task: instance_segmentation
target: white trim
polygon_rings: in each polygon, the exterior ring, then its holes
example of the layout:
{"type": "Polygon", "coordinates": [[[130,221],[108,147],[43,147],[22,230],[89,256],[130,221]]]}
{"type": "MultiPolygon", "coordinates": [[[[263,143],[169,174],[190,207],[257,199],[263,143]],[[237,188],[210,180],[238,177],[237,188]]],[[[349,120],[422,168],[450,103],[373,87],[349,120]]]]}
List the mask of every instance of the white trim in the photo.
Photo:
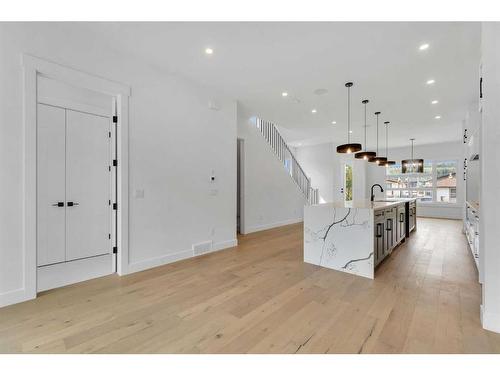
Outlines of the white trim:
{"type": "Polygon", "coordinates": [[[25,288],[21,288],[3,293],[0,294],[0,308],[6,306],[18,303],[34,298],[25,288]]]}
{"type": "Polygon", "coordinates": [[[214,243],[213,248],[211,252],[213,252],[238,246],[238,242],[237,239],[230,239],[232,240],[228,240],[214,243]]]}
{"type": "Polygon", "coordinates": [[[244,234],[247,234],[278,227],[303,222],[303,218],[293,218],[295,219],[290,219],[278,222],[253,226],[249,228],[247,228],[244,234]]]}
{"type": "Polygon", "coordinates": [[[482,325],[484,329],[498,333],[500,333],[500,314],[496,313],[488,313],[484,308],[482,304],[481,306],[481,310],[480,308],[482,325]]]}
{"type": "Polygon", "coordinates": [[[90,114],[109,118],[111,114],[109,108],[106,109],[95,106],[79,103],[59,98],[44,97],[38,96],[37,99],[38,103],[55,107],[57,107],[90,114]]]}
{"type": "MultiPolygon", "coordinates": [[[[137,262],[128,265],[128,273],[132,273],[142,271],[172,263],[186,259],[195,257],[193,249],[189,249],[166,255],[137,262]]],[[[231,239],[214,243],[211,250],[196,256],[202,256],[214,252],[233,247],[237,246],[237,239],[231,239]]]]}
{"type": "MultiPolygon", "coordinates": [[[[118,222],[118,274],[127,273],[128,265],[128,128],[128,98],[130,94],[130,88],[125,85],[92,75],[29,55],[23,54],[21,58],[23,70],[23,135],[24,139],[23,184],[24,199],[23,204],[23,286],[19,290],[11,292],[18,297],[6,297],[5,301],[12,300],[19,302],[30,299],[36,298],[37,269],[36,260],[36,167],[37,75],[42,75],[78,87],[84,88],[106,94],[116,98],[118,105],[118,152],[120,159],[118,167],[118,180],[120,188],[118,194],[119,217],[118,222]]],[[[4,296],[12,294],[9,292],[0,296],[0,304],[3,304],[4,296]]]]}

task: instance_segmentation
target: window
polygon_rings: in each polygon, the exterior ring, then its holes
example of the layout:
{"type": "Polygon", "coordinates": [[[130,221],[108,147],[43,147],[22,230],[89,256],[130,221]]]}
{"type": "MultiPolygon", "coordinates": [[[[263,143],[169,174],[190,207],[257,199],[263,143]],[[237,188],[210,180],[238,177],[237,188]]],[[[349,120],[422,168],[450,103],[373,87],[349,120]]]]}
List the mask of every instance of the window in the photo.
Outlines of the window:
{"type": "Polygon", "coordinates": [[[345,201],[348,202],[352,201],[353,192],[352,185],[352,166],[348,164],[345,164],[345,172],[344,170],[345,176],[345,201]]]}
{"type": "Polygon", "coordinates": [[[457,195],[457,183],[456,179],[457,165],[457,161],[425,161],[423,173],[413,174],[401,174],[401,164],[389,165],[386,170],[386,198],[416,198],[421,202],[456,203],[457,195]]]}

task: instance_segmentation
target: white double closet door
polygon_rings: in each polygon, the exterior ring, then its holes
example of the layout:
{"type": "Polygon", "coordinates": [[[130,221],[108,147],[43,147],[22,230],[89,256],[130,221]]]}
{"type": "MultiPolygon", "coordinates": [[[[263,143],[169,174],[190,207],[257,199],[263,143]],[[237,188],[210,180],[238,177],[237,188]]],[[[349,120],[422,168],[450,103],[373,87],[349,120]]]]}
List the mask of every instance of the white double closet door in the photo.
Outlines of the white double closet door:
{"type": "Polygon", "coordinates": [[[116,260],[112,250],[113,246],[112,183],[111,161],[112,151],[112,123],[111,102],[107,109],[91,106],[84,99],[95,94],[76,89],[62,90],[53,82],[43,80],[41,86],[48,88],[51,98],[40,96],[37,107],[37,288],[41,291],[109,274],[114,272],[116,260]]]}

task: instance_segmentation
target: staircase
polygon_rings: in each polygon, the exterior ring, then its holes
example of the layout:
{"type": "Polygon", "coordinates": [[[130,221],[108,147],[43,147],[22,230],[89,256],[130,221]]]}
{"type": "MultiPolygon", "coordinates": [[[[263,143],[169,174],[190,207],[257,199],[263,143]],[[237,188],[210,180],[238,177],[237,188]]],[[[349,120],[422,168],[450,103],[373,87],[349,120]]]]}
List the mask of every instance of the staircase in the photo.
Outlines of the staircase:
{"type": "Polygon", "coordinates": [[[302,192],[308,204],[318,204],[319,198],[318,189],[312,188],[311,185],[311,180],[307,176],[282,137],[274,124],[268,121],[257,118],[255,124],[257,129],[267,142],[283,165],[286,171],[294,181],[302,192]]]}

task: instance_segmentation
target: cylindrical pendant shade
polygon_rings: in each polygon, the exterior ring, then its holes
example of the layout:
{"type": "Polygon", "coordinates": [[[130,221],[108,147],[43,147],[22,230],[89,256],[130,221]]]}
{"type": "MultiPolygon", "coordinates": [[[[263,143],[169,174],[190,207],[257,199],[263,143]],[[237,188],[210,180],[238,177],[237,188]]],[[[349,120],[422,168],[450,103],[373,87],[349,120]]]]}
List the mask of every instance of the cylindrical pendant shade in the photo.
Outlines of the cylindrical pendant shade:
{"type": "Polygon", "coordinates": [[[395,165],[396,163],[396,161],[390,160],[389,160],[385,162],[385,165],[395,165]]]}
{"type": "Polygon", "coordinates": [[[360,151],[362,152],[358,152],[355,154],[355,158],[358,159],[368,160],[368,161],[377,156],[375,152],[364,151],[360,151]]]}
{"type": "Polygon", "coordinates": [[[379,164],[387,162],[387,158],[385,157],[375,157],[368,161],[378,164],[379,164]]]}
{"type": "Polygon", "coordinates": [[[362,149],[362,145],[358,143],[350,143],[346,144],[338,145],[336,149],[338,153],[352,153],[360,151],[362,149]]]}

